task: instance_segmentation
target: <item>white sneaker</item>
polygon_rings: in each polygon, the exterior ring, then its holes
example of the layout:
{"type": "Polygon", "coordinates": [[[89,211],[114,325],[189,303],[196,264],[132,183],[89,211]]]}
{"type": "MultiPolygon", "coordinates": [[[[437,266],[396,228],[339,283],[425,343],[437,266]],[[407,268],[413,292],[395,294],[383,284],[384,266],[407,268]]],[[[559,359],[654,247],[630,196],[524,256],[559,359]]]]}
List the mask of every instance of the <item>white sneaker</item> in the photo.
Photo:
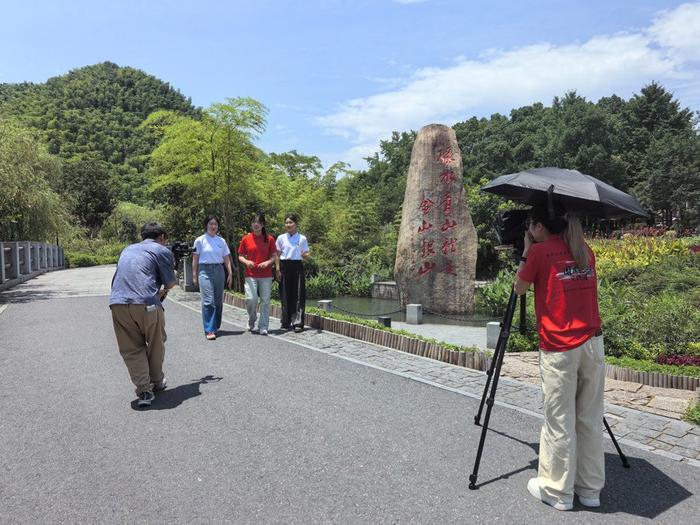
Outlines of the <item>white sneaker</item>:
{"type": "Polygon", "coordinates": [[[537,478],[531,478],[527,485],[527,489],[531,495],[546,504],[551,506],[557,510],[566,511],[573,509],[573,503],[566,503],[559,499],[546,495],[540,486],[537,478]]]}
{"type": "Polygon", "coordinates": [[[268,334],[268,330],[262,329],[264,330],[260,330],[260,335],[265,336],[269,335],[268,334]]]}
{"type": "Polygon", "coordinates": [[[600,497],[585,497],[577,494],[579,501],[581,505],[586,507],[595,508],[600,507],[600,497]]]}

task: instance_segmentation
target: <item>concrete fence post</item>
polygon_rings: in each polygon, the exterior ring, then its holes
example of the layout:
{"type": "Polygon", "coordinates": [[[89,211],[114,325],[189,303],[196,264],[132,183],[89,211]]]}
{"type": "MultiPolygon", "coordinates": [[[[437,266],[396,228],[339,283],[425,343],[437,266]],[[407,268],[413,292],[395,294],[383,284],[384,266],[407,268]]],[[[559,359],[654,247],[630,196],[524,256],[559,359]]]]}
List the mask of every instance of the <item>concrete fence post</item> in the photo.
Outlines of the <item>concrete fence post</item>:
{"type": "Polygon", "coordinates": [[[501,329],[500,322],[488,322],[486,328],[486,347],[489,349],[494,349],[496,348],[501,329]]]}
{"type": "Polygon", "coordinates": [[[406,307],[406,324],[423,324],[423,313],[422,304],[408,304],[406,307]]]}
{"type": "Polygon", "coordinates": [[[332,309],[333,300],[319,300],[317,304],[320,309],[330,312],[332,309]]]}
{"type": "Polygon", "coordinates": [[[23,251],[24,261],[24,273],[29,274],[33,271],[32,264],[32,249],[31,242],[22,242],[23,247],[24,247],[23,251]]]}
{"type": "Polygon", "coordinates": [[[182,269],[179,277],[183,280],[181,286],[185,291],[192,292],[199,291],[198,287],[194,285],[192,262],[192,258],[188,256],[181,259],[180,265],[182,269]]]}
{"type": "Polygon", "coordinates": [[[5,276],[9,279],[17,278],[21,275],[20,260],[20,255],[19,251],[20,245],[18,242],[7,243],[10,249],[9,252],[9,273],[5,276]]]}
{"type": "Polygon", "coordinates": [[[49,247],[50,246],[45,243],[41,243],[41,252],[42,256],[41,261],[42,268],[48,269],[49,265],[48,256],[49,251],[49,247]]]}
{"type": "Polygon", "coordinates": [[[6,273],[5,268],[6,264],[5,251],[5,243],[0,241],[0,284],[4,283],[6,279],[6,273]]]}
{"type": "Polygon", "coordinates": [[[37,242],[32,242],[32,252],[33,256],[32,269],[33,272],[41,269],[41,244],[37,242]]]}

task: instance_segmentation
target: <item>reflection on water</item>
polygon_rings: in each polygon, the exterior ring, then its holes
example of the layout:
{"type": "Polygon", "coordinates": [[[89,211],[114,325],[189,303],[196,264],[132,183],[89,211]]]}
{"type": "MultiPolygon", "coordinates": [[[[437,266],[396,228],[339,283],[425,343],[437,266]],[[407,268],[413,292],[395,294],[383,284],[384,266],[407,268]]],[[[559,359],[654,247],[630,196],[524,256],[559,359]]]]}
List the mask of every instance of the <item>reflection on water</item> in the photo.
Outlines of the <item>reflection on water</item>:
{"type": "MultiPolygon", "coordinates": [[[[347,297],[337,297],[333,299],[333,310],[342,313],[375,320],[379,316],[389,316],[394,322],[405,322],[405,312],[400,306],[399,301],[365,297],[347,297]]],[[[477,313],[470,315],[463,315],[451,314],[446,317],[430,314],[424,312],[423,319],[425,324],[441,324],[484,327],[487,322],[501,320],[487,314],[477,313]]],[[[307,299],[307,306],[318,307],[318,299],[307,299]]]]}

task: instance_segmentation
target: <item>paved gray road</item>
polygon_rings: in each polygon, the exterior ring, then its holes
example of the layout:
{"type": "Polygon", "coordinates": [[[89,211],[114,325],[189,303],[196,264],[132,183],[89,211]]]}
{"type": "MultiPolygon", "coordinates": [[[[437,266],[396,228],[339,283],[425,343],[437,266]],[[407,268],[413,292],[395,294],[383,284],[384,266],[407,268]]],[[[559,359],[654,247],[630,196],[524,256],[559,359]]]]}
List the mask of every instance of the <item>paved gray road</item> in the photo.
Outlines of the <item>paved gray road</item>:
{"type": "Polygon", "coordinates": [[[151,411],[134,411],[132,386],[116,349],[106,298],[76,293],[16,292],[12,302],[0,314],[0,369],[2,376],[0,403],[0,523],[466,523],[631,523],[635,522],[690,523],[697,517],[700,483],[697,468],[635,449],[628,450],[633,470],[622,469],[613,449],[608,450],[607,483],[599,512],[579,508],[562,514],[534,501],[523,488],[534,472],[539,419],[501,407],[495,408],[479,479],[483,485],[477,492],[466,489],[480,429],[471,422],[477,403],[473,399],[309,349],[278,338],[249,335],[238,326],[225,324],[226,334],[213,343],[203,339],[198,313],[170,301],[165,304],[169,338],[166,361],[169,389],[159,395],[151,411]]]}

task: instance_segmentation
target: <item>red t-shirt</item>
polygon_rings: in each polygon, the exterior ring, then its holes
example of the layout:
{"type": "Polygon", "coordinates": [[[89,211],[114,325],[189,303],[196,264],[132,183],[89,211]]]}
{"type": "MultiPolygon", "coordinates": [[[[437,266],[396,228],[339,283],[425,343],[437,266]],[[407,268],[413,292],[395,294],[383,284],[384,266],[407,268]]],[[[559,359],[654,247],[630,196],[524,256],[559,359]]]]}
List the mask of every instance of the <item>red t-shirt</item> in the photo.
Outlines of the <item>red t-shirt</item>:
{"type": "Polygon", "coordinates": [[[255,236],[252,232],[245,235],[241,240],[238,250],[238,255],[243,255],[246,259],[254,262],[256,266],[252,269],[245,267],[244,273],[246,277],[254,277],[259,278],[272,277],[272,270],[274,265],[271,265],[266,268],[258,268],[258,265],[270,259],[271,255],[277,253],[275,241],[273,237],[269,234],[266,242],[263,235],[255,236]]]}
{"type": "Polygon", "coordinates": [[[597,279],[595,271],[595,257],[590,249],[590,268],[582,270],[578,268],[566,243],[557,235],[551,235],[546,242],[532,244],[528,253],[526,262],[518,274],[523,281],[534,283],[535,293],[535,308],[541,349],[551,351],[565,351],[578,347],[594,335],[601,325],[598,307],[597,292],[597,279]]]}

